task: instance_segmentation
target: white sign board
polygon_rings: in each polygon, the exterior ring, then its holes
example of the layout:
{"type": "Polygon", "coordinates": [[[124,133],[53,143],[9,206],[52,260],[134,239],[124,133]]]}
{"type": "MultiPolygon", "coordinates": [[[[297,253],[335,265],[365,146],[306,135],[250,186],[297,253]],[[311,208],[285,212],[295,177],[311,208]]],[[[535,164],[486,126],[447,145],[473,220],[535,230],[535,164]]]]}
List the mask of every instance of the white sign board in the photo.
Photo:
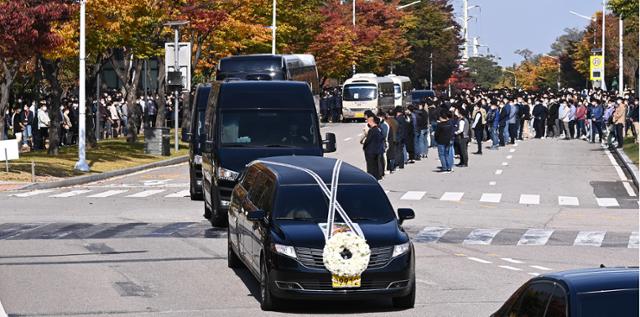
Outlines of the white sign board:
{"type": "Polygon", "coordinates": [[[15,140],[8,140],[0,141],[0,161],[11,160],[15,160],[19,159],[19,149],[18,140],[13,139],[15,140]],[[5,152],[7,156],[6,158],[5,156],[5,152]]]}
{"type": "MultiPolygon", "coordinates": [[[[179,48],[179,69],[182,74],[183,91],[190,91],[191,87],[191,44],[187,42],[180,42],[178,46],[179,48]]],[[[175,46],[173,42],[169,43],[165,43],[165,74],[175,71],[175,46]]]]}

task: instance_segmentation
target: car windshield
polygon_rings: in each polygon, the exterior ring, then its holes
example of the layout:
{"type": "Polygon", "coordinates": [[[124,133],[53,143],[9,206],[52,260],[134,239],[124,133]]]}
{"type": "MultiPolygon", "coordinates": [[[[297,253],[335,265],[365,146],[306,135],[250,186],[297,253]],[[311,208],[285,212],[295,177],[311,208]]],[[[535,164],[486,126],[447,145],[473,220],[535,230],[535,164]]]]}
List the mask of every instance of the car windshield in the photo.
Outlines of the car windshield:
{"type": "Polygon", "coordinates": [[[270,72],[281,71],[283,67],[282,64],[282,60],[270,58],[266,59],[238,59],[230,58],[232,59],[221,60],[220,71],[227,73],[242,72],[270,72]]]}
{"type": "Polygon", "coordinates": [[[375,100],[377,93],[377,87],[374,85],[353,84],[355,85],[345,85],[343,92],[343,100],[350,101],[362,101],[375,100]]]}
{"type": "Polygon", "coordinates": [[[638,299],[639,293],[638,289],[627,289],[625,290],[620,290],[601,292],[579,294],[578,298],[581,314],[581,316],[586,317],[613,316],[622,317],[631,316],[635,317],[639,316],[639,312],[638,299]]]}
{"type": "MultiPolygon", "coordinates": [[[[318,185],[294,185],[290,186],[281,186],[277,192],[274,216],[277,219],[301,220],[321,222],[326,221],[328,209],[328,199],[323,193],[318,185]]],[[[386,195],[380,186],[376,185],[340,185],[338,188],[338,194],[337,199],[346,212],[350,219],[356,222],[365,221],[369,221],[385,223],[395,219],[395,215],[386,195]]],[[[336,221],[341,222],[344,220],[336,213],[336,221]]]]}
{"type": "Polygon", "coordinates": [[[318,128],[316,125],[315,114],[311,111],[262,110],[244,110],[240,111],[222,111],[221,116],[222,127],[221,128],[221,141],[222,147],[299,147],[306,148],[319,146],[319,142],[318,128]]]}

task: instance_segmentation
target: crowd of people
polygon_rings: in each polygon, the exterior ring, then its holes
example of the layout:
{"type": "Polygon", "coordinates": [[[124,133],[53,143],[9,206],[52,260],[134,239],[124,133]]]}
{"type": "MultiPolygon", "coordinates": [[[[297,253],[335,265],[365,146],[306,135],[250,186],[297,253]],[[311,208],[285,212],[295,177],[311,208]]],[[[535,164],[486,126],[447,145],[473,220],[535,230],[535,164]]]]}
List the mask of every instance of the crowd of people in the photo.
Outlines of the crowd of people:
{"type": "Polygon", "coordinates": [[[365,112],[366,124],[361,141],[365,156],[367,172],[379,180],[383,178],[386,172],[392,173],[398,168],[402,169],[407,165],[428,157],[430,148],[436,148],[441,165],[439,171],[443,173],[453,173],[455,157],[460,158],[455,167],[469,167],[469,144],[475,141],[476,149],[472,154],[482,155],[484,149],[497,150],[501,147],[515,144],[518,140],[551,138],[580,139],[593,143],[597,141],[609,147],[622,147],[626,136],[631,132],[635,143],[640,141],[638,100],[633,91],[626,91],[620,96],[612,92],[597,90],[576,91],[570,88],[554,92],[529,92],[521,90],[464,90],[453,97],[430,97],[406,109],[398,107],[389,112],[365,112]],[[487,147],[482,146],[485,142],[489,143],[487,147]]]}
{"type": "MultiPolygon", "coordinates": [[[[111,91],[102,95],[99,101],[93,101],[87,108],[87,130],[93,129],[97,139],[108,139],[128,135],[129,120],[136,120],[137,134],[142,133],[140,128],[149,127],[155,127],[159,109],[158,104],[159,96],[140,96],[136,101],[134,114],[130,114],[124,98],[119,92],[111,91]]],[[[5,113],[4,118],[4,135],[11,139],[18,139],[22,151],[40,150],[49,148],[52,121],[52,108],[49,100],[29,101],[25,98],[20,97],[15,99],[5,113]]],[[[68,146],[77,144],[79,121],[79,106],[77,98],[64,98],[59,108],[60,114],[60,123],[57,140],[59,146],[68,146]]],[[[165,101],[166,123],[169,127],[173,125],[173,118],[174,96],[168,96],[165,101]]]]}

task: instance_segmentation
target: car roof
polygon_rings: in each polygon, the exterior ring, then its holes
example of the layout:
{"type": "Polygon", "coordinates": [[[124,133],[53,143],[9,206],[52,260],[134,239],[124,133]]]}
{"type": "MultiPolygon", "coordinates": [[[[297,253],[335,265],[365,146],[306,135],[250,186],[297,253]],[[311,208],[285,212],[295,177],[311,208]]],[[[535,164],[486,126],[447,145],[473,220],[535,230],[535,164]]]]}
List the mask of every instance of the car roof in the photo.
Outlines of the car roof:
{"type": "Polygon", "coordinates": [[[614,267],[610,268],[598,268],[571,270],[564,271],[547,274],[539,277],[542,279],[554,279],[563,282],[576,293],[581,293],[608,290],[623,289],[638,289],[639,275],[638,267],[614,267]]]}
{"type": "MultiPolygon", "coordinates": [[[[316,181],[307,173],[293,168],[275,165],[269,163],[281,163],[288,164],[307,169],[312,171],[319,175],[328,186],[331,184],[332,174],[336,159],[316,156],[281,156],[277,157],[271,157],[263,158],[249,164],[252,165],[257,164],[271,171],[280,185],[317,185],[316,181]]],[[[339,184],[378,185],[378,182],[372,176],[361,170],[343,161],[340,171],[339,178],[339,184]]]]}

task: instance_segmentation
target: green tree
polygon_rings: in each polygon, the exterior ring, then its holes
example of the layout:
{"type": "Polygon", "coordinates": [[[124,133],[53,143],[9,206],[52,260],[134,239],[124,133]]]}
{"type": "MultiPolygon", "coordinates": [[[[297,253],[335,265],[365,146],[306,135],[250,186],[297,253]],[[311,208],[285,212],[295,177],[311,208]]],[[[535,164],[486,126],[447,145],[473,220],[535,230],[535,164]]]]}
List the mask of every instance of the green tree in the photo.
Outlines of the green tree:
{"type": "Polygon", "coordinates": [[[502,75],[502,70],[492,56],[482,56],[478,57],[470,57],[466,65],[468,69],[470,76],[476,85],[487,89],[492,88],[498,84],[502,75]]]}

